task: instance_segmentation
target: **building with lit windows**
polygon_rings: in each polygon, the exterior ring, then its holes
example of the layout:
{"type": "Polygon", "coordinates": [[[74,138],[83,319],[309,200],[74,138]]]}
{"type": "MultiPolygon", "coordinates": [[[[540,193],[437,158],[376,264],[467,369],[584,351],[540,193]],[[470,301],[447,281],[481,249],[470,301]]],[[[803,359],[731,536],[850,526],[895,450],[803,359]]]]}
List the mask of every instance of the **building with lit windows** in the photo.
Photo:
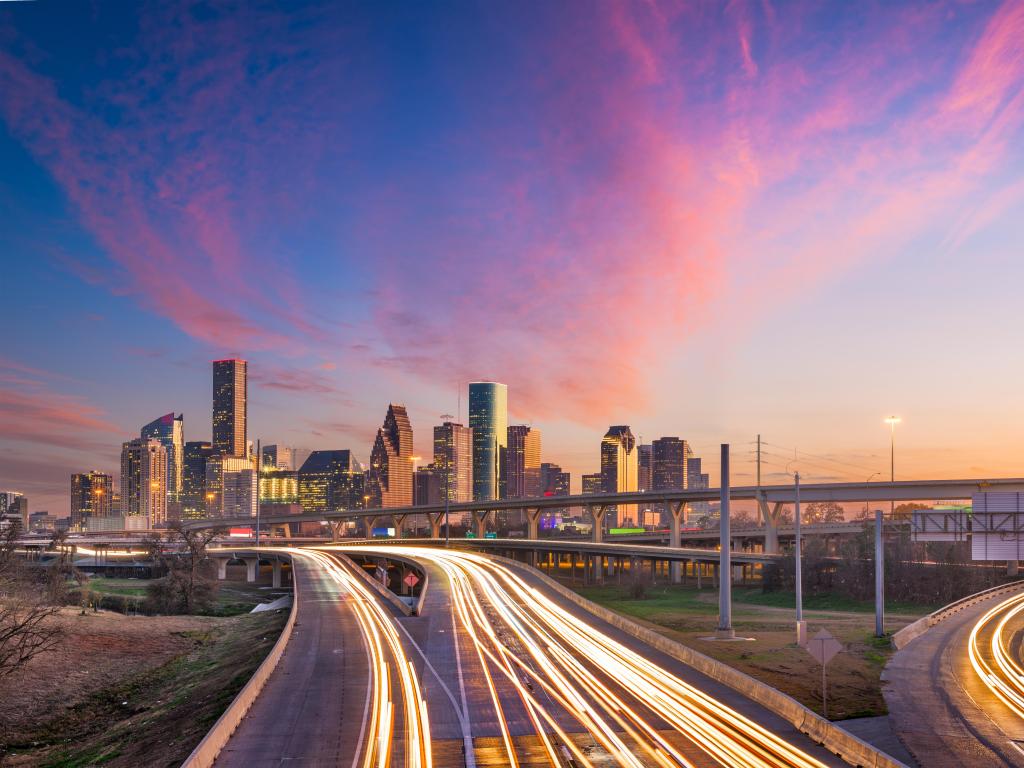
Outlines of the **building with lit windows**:
{"type": "Polygon", "coordinates": [[[268,504],[299,504],[298,472],[293,470],[270,468],[265,464],[260,473],[260,502],[268,504]]]}
{"type": "Polygon", "coordinates": [[[206,483],[207,463],[213,455],[212,443],[204,441],[191,441],[184,444],[183,458],[182,481],[180,499],[183,519],[196,519],[206,517],[206,483]]]}
{"type": "Polygon", "coordinates": [[[352,456],[350,450],[323,450],[312,452],[297,472],[297,492],[303,512],[322,512],[345,509],[364,509],[365,488],[362,467],[352,456]]]}
{"type": "Polygon", "coordinates": [[[505,498],[534,498],[541,495],[541,479],[540,475],[541,459],[541,435],[538,429],[525,425],[510,425],[507,430],[506,467],[506,491],[505,498]]]}
{"type": "Polygon", "coordinates": [[[164,415],[142,427],[139,434],[142,439],[156,439],[166,448],[168,473],[167,483],[168,501],[173,504],[178,502],[182,483],[184,441],[183,436],[183,415],[176,416],[173,412],[164,415]]]}
{"type": "Polygon", "coordinates": [[[506,384],[491,382],[474,382],[469,384],[469,426],[472,431],[473,451],[473,500],[484,501],[503,498],[505,490],[505,473],[508,421],[507,411],[508,395],[506,384]]]}
{"type": "Polygon", "coordinates": [[[120,484],[121,514],[125,519],[125,527],[132,530],[162,526],[167,524],[167,450],[160,441],[139,438],[124,443],[122,447],[120,484]]]}
{"type": "Polygon", "coordinates": [[[255,517],[258,503],[258,484],[254,460],[250,458],[220,455],[215,453],[207,458],[204,497],[206,517],[255,517]]]}
{"type": "Polygon", "coordinates": [[[599,494],[603,492],[603,475],[600,473],[585,474],[581,476],[582,488],[581,493],[586,494],[599,494]]]}
{"type": "Polygon", "coordinates": [[[78,530],[85,527],[85,521],[94,517],[110,517],[112,513],[113,489],[112,475],[92,470],[87,473],[71,474],[71,490],[70,501],[71,505],[70,524],[73,529],[78,530]]]}
{"type": "Polygon", "coordinates": [[[473,458],[472,429],[451,421],[443,424],[434,427],[433,434],[434,440],[433,465],[442,475],[442,495],[446,487],[450,503],[473,501],[473,458]]]}
{"type": "MultiPolygon", "coordinates": [[[[707,490],[710,486],[709,475],[702,472],[702,461],[700,457],[691,456],[687,458],[687,488],[695,490],[707,490]]],[[[703,501],[691,503],[689,506],[690,513],[695,516],[707,516],[710,512],[710,502],[703,501]]]]}
{"type": "MultiPolygon", "coordinates": [[[[617,425],[609,428],[601,442],[601,462],[602,490],[607,493],[616,493],[636,491],[638,486],[638,453],[635,439],[629,427],[625,425],[617,425]]],[[[635,504],[608,507],[606,517],[609,527],[615,527],[631,521],[635,524],[637,520],[637,509],[635,504]]]]}
{"type": "Polygon", "coordinates": [[[273,444],[262,446],[262,461],[264,469],[296,470],[295,459],[295,452],[293,448],[280,445],[273,444]]]}
{"type": "Polygon", "coordinates": [[[246,457],[247,448],[247,361],[236,359],[213,361],[212,441],[214,452],[223,456],[246,457]]]}
{"type": "Polygon", "coordinates": [[[433,465],[417,469],[414,475],[414,505],[440,504],[444,502],[445,472],[433,465]]]}
{"type": "Polygon", "coordinates": [[[638,451],[638,491],[648,491],[653,489],[653,444],[640,444],[637,449],[638,451]]]}
{"type": "Polygon", "coordinates": [[[388,408],[383,426],[379,429],[371,452],[367,492],[370,498],[367,506],[383,508],[409,506],[413,504],[413,432],[405,406],[391,403],[388,408]]]}
{"type": "Polygon", "coordinates": [[[0,491],[0,529],[5,529],[12,524],[23,531],[28,529],[29,521],[28,500],[22,493],[14,491],[0,491]]]}

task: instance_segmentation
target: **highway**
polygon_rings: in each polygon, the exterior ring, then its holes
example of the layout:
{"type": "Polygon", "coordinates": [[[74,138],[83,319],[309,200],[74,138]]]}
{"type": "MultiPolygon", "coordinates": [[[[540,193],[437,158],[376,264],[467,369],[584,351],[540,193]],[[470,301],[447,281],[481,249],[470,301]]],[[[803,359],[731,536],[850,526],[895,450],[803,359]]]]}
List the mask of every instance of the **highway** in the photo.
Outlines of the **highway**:
{"type": "Polygon", "coordinates": [[[417,675],[406,654],[393,617],[363,581],[326,555],[304,549],[267,549],[291,554],[297,599],[295,628],[282,658],[248,714],[218,757],[217,767],[247,766],[320,765],[383,768],[392,764],[418,768],[432,765],[430,727],[417,675]]]}
{"type": "Polygon", "coordinates": [[[1024,670],[1020,665],[1024,635],[1024,590],[1008,598],[1004,595],[975,604],[938,623],[898,652],[886,666],[884,693],[894,731],[921,765],[938,768],[968,766],[1024,766],[1024,670]]]}
{"type": "Polygon", "coordinates": [[[476,553],[420,547],[369,546],[337,548],[338,553],[409,557],[422,563],[430,581],[421,616],[399,619],[409,656],[417,668],[430,717],[436,765],[451,766],[666,766],[828,766],[845,764],[803,736],[785,720],[678,661],[649,648],[544,588],[542,580],[476,553]]]}

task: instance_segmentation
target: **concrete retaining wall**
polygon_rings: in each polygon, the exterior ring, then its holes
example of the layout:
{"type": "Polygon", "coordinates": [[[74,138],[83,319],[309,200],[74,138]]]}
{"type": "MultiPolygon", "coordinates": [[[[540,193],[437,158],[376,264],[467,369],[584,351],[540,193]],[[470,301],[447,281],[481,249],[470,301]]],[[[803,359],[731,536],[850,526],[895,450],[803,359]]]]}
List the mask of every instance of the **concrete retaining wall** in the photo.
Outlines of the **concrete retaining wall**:
{"type": "Polygon", "coordinates": [[[217,757],[244,718],[279,662],[289,641],[295,624],[299,601],[298,580],[293,578],[293,600],[291,612],[280,636],[271,651],[253,675],[199,744],[182,764],[182,768],[208,768],[213,765],[217,757]]]}
{"type": "Polygon", "coordinates": [[[988,589],[963,598],[948,605],[908,625],[894,634],[891,640],[892,646],[897,650],[904,648],[912,641],[923,634],[933,626],[965,609],[983,601],[1017,592],[1024,588],[1024,581],[1017,581],[988,589]]]}
{"type": "Polygon", "coordinates": [[[908,768],[904,764],[820,716],[787,695],[737,670],[617,613],[590,601],[531,567],[510,559],[491,556],[539,578],[554,591],[601,619],[652,647],[692,667],[708,677],[733,689],[782,717],[812,739],[852,765],[867,768],[908,768]]]}
{"type": "Polygon", "coordinates": [[[354,572],[374,589],[379,595],[401,611],[406,616],[419,615],[428,587],[428,578],[421,565],[411,558],[391,555],[386,556],[388,560],[399,561],[411,566],[420,576],[423,580],[419,598],[414,606],[410,606],[397,595],[369,574],[346,554],[338,550],[324,550],[339,560],[345,567],[354,572]]]}

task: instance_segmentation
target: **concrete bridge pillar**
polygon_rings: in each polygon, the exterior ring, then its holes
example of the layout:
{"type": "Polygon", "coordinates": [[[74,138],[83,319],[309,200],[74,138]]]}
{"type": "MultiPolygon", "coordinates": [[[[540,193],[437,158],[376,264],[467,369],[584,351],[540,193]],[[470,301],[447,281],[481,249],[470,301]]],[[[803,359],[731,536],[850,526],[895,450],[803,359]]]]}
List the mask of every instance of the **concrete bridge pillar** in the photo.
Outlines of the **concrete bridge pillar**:
{"type": "Polygon", "coordinates": [[[589,505],[587,507],[593,522],[592,531],[592,541],[600,544],[603,540],[603,529],[604,521],[607,510],[607,506],[603,505],[589,505]]]}
{"type": "Polygon", "coordinates": [[[377,526],[379,518],[378,516],[369,516],[363,518],[364,522],[364,537],[368,539],[372,538],[372,534],[373,528],[377,526]]]}
{"type": "Polygon", "coordinates": [[[214,559],[217,566],[217,576],[218,580],[226,580],[226,569],[230,558],[222,557],[218,557],[214,559]]]}
{"type": "Polygon", "coordinates": [[[445,514],[444,513],[428,514],[428,519],[430,523],[431,538],[436,539],[441,538],[441,522],[445,514]]]}
{"type": "Polygon", "coordinates": [[[490,510],[485,510],[483,511],[473,511],[472,514],[474,523],[474,527],[477,538],[485,538],[487,526],[487,519],[490,513],[490,510]]]}
{"type": "MultiPolygon", "coordinates": [[[[669,502],[668,505],[670,513],[670,537],[669,546],[673,548],[677,548],[681,547],[681,527],[687,516],[687,504],[684,500],[677,502],[669,502]]],[[[680,566],[682,565],[677,561],[672,561],[669,566],[671,583],[676,584],[681,583],[680,566]]]]}
{"type": "Polygon", "coordinates": [[[404,538],[406,521],[408,516],[406,515],[393,515],[392,520],[396,535],[397,538],[404,538]]]}
{"type": "Polygon", "coordinates": [[[247,569],[247,582],[252,583],[256,582],[259,565],[259,558],[253,557],[246,557],[248,558],[243,558],[247,569]]]}
{"type": "Polygon", "coordinates": [[[339,520],[335,521],[329,519],[328,524],[331,534],[332,541],[338,541],[344,521],[339,520]]]}
{"type": "Polygon", "coordinates": [[[533,540],[539,539],[539,529],[541,513],[541,509],[537,508],[526,508],[525,513],[528,525],[528,529],[527,538],[533,540]]]}
{"type": "Polygon", "coordinates": [[[758,508],[765,526],[765,537],[764,552],[767,554],[779,554],[778,527],[783,508],[783,502],[775,502],[770,510],[766,498],[762,495],[758,500],[758,508]]]}
{"type": "Polygon", "coordinates": [[[1019,560],[1007,560],[1007,575],[1010,576],[1015,577],[1019,575],[1019,560]]]}
{"type": "Polygon", "coordinates": [[[280,588],[281,586],[282,563],[279,559],[275,559],[272,564],[273,565],[272,588],[280,588]]]}

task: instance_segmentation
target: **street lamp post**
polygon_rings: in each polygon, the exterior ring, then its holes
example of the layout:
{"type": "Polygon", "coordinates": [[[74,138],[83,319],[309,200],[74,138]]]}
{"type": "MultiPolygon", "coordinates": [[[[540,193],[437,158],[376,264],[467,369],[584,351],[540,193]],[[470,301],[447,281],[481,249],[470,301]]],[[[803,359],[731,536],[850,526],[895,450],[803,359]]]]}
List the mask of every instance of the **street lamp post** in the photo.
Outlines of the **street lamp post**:
{"type": "MultiPolygon", "coordinates": [[[[890,415],[884,419],[884,423],[889,424],[891,432],[890,450],[891,482],[895,482],[894,467],[894,444],[895,426],[901,422],[900,416],[890,415]]],[[[891,499],[891,507],[890,518],[894,518],[894,500],[891,499]]]]}
{"type": "Polygon", "coordinates": [[[794,504],[795,567],[796,572],[795,587],[796,613],[796,624],[798,645],[802,646],[806,645],[806,624],[803,618],[802,591],[802,553],[801,530],[800,485],[800,478],[798,470],[794,475],[794,504]]]}
{"type": "Polygon", "coordinates": [[[441,414],[442,423],[449,423],[448,432],[447,447],[445,457],[445,508],[444,512],[445,530],[445,548],[449,547],[449,532],[450,528],[449,515],[450,493],[450,479],[451,467],[455,454],[455,438],[454,425],[451,425],[452,417],[450,414],[441,414]]]}

